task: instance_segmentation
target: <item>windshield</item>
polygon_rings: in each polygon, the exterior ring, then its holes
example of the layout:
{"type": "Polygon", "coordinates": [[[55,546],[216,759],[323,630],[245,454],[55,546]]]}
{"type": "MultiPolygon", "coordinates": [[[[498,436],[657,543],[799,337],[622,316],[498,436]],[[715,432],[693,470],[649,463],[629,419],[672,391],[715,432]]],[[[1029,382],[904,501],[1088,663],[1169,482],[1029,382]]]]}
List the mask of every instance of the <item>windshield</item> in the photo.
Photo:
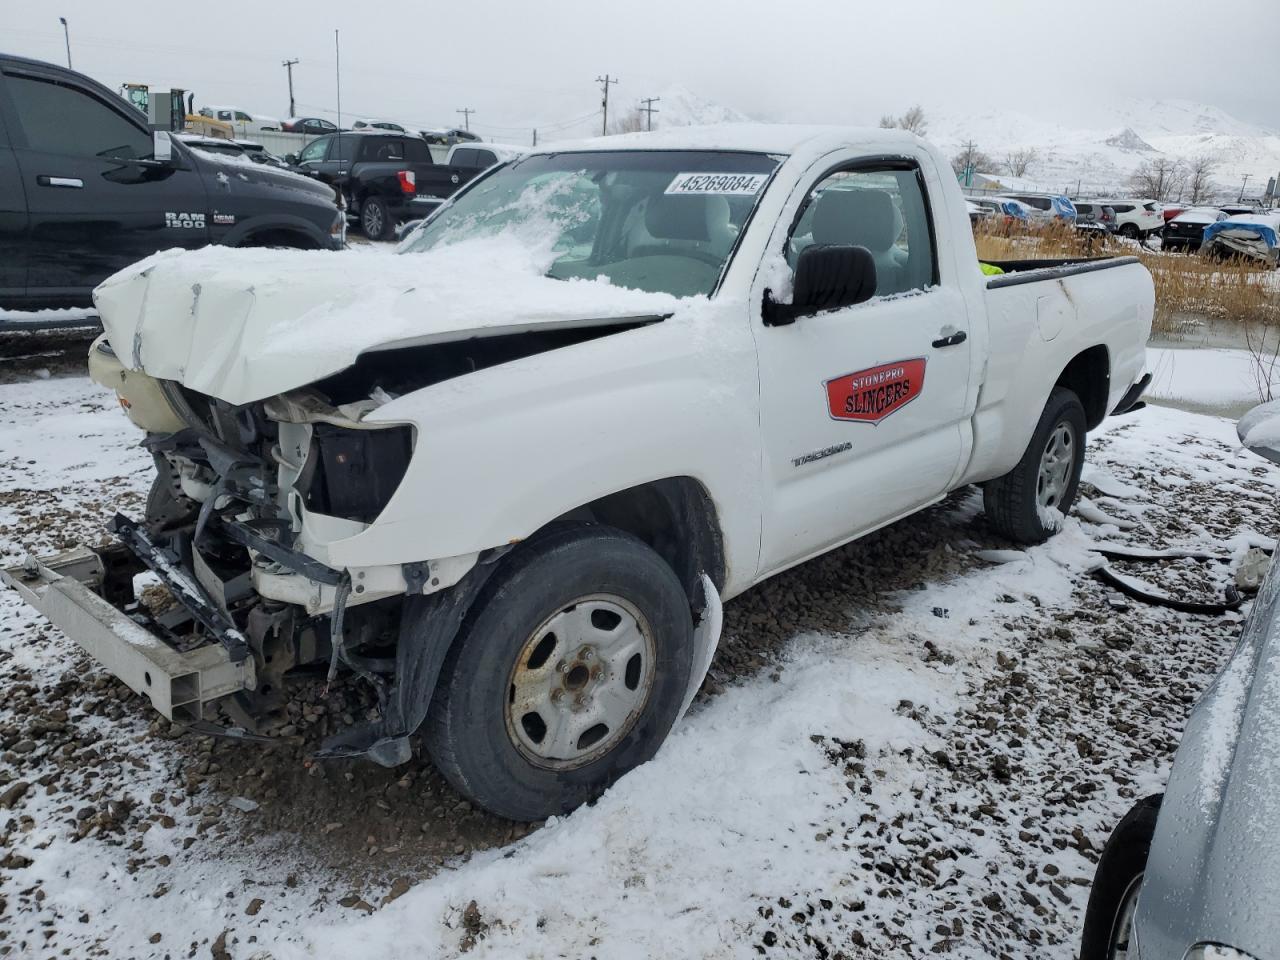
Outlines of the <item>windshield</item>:
{"type": "Polygon", "coordinates": [[[406,254],[481,237],[514,234],[524,243],[548,250],[552,260],[546,275],[555,279],[602,278],[618,286],[681,297],[711,294],[778,160],[767,155],[716,151],[605,151],[531,156],[503,167],[457,198],[413,233],[399,251],[406,254]]]}

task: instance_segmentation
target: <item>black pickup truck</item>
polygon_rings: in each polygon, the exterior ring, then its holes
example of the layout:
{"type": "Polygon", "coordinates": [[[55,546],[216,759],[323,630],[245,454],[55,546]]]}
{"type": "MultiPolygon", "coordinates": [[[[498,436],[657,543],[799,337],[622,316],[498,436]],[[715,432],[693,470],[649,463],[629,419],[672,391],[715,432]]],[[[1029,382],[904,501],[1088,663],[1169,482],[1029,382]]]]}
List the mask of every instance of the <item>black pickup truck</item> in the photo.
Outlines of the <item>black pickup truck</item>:
{"type": "Polygon", "coordinates": [[[345,198],[349,215],[357,217],[366,236],[378,240],[393,237],[397,223],[425,217],[464,184],[482,171],[475,167],[452,166],[436,162],[426,141],[416,137],[381,131],[362,131],[327,135],[309,142],[299,154],[286,156],[293,169],[314,177],[339,189],[345,198]]]}
{"type": "Polygon", "coordinates": [[[194,248],[214,243],[230,246],[278,246],[317,249],[342,247],[345,239],[345,219],[334,190],[285,170],[196,151],[165,133],[153,134],[139,111],[109,89],[83,75],[55,65],[0,53],[0,308],[88,307],[93,288],[116,271],[157,251],[172,247],[194,248]]]}

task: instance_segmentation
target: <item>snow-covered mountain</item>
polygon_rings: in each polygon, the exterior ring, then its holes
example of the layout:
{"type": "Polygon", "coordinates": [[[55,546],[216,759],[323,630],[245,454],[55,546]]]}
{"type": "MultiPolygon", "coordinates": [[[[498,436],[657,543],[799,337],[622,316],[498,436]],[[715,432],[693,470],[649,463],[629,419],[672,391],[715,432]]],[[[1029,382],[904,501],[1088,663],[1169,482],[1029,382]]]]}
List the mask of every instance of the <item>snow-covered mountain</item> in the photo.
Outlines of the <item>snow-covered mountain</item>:
{"type": "Polygon", "coordinates": [[[1124,187],[1136,168],[1149,159],[1165,156],[1187,160],[1208,154],[1219,164],[1213,178],[1225,193],[1238,192],[1243,176],[1250,176],[1246,194],[1259,195],[1269,179],[1280,174],[1280,134],[1237,119],[1213,106],[1178,100],[1124,100],[1098,105],[1087,126],[1075,126],[1047,114],[1033,116],[1011,111],[987,111],[969,116],[950,115],[931,118],[929,136],[950,153],[970,140],[999,164],[1008,153],[1033,146],[1040,155],[1026,177],[1047,189],[1105,193],[1124,187]]]}
{"type": "Polygon", "coordinates": [[[654,129],[658,128],[749,121],[750,117],[738,110],[697,94],[680,84],[673,84],[660,93],[654,118],[654,129]]]}

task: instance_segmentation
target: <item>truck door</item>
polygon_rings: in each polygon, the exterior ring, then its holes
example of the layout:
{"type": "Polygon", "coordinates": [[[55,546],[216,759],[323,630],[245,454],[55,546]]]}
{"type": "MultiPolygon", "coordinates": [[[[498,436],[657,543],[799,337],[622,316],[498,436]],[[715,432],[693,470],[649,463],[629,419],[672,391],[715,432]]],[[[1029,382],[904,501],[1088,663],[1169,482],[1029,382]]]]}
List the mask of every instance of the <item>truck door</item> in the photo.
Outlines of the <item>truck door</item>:
{"type": "Polygon", "coordinates": [[[0,306],[14,305],[25,295],[27,256],[26,247],[28,222],[25,193],[15,158],[7,135],[4,117],[4,78],[0,74],[0,306]]]}
{"type": "Polygon", "coordinates": [[[762,535],[761,576],[846,541],[941,497],[955,478],[968,437],[970,358],[966,304],[951,269],[939,261],[925,180],[913,159],[848,160],[808,179],[796,219],[788,217],[771,242],[785,231],[784,256],[790,269],[808,245],[857,245],[870,250],[877,268],[876,296],[858,305],[799,318],[786,326],[755,323],[760,369],[766,506],[762,535]]]}
{"type": "Polygon", "coordinates": [[[10,110],[8,126],[28,206],[28,296],[85,303],[92,288],[114,272],[158,250],[173,247],[199,247],[209,242],[206,192],[201,177],[185,159],[180,147],[174,144],[174,162],[149,166],[128,161],[152,159],[152,136],[127,103],[95,85],[81,84],[70,74],[15,65],[4,68],[10,110]]]}
{"type": "Polygon", "coordinates": [[[338,168],[338,158],[336,149],[332,161],[328,159],[331,144],[336,140],[336,136],[322,136],[308,142],[299,153],[295,166],[298,172],[313,176],[331,185],[338,168]]]}

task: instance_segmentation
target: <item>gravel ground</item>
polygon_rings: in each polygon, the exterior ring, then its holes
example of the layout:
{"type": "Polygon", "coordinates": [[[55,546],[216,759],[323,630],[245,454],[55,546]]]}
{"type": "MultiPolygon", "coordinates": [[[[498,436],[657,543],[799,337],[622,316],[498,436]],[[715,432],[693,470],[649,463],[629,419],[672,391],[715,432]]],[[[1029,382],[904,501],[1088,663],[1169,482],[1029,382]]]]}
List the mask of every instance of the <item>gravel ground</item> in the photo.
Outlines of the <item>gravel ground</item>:
{"type": "MultiPolygon", "coordinates": [[[[931,747],[869,750],[861,740],[810,734],[849,792],[815,828],[815,840],[847,851],[847,875],[827,878],[817,889],[763,889],[741,933],[743,951],[774,956],[1072,955],[1092,866],[1109,827],[1132,800],[1159,787],[1189,708],[1232,648],[1241,617],[1193,618],[1125,600],[1083,576],[1067,605],[1003,595],[1010,611],[983,640],[996,659],[958,659],[945,642],[950,610],[936,607],[938,634],[903,637],[908,656],[957,679],[963,694],[955,711],[902,700],[897,711],[921,726],[931,747]]],[[[50,841],[31,846],[23,838],[50,835],[92,846],[109,896],[135,904],[135,924],[217,861],[228,913],[247,925],[275,899],[305,897],[316,913],[375,912],[440,871],[538,830],[472,810],[421,757],[394,772],[363,763],[308,764],[307,754],[325,734],[368,713],[371,699],[352,683],[324,695],[319,678],[299,680],[287,709],[294,741],[269,749],[190,735],[171,728],[6,591],[0,600],[0,956],[107,956],[108,917],[63,915],[28,869],[50,841]]],[[[989,566],[1010,548],[986,526],[976,491],[962,491],[936,507],[762,584],[726,606],[724,637],[699,703],[745,681],[779,677],[796,636],[853,635],[882,629],[908,599],[989,566]]],[[[1098,486],[1084,485],[1085,506],[1117,521],[1089,528],[1099,539],[1157,547],[1256,533],[1274,537],[1276,472],[1201,434],[1169,437],[1183,456],[1156,468],[1123,450],[1124,423],[1090,442],[1098,486]],[[1192,464],[1198,459],[1231,477],[1230,492],[1192,464]]],[[[105,476],[24,485],[24,475],[41,476],[39,462],[0,474],[0,561],[14,562],[25,544],[45,549],[101,540],[101,525],[118,508],[137,511],[150,467],[125,433],[101,437],[105,476]]],[[[1230,568],[1186,562],[1131,570],[1171,592],[1201,595],[1224,584],[1230,568]]],[[[229,933],[177,943],[151,939],[155,956],[248,957],[258,938],[228,922],[229,933]]],[[[80,379],[68,379],[66,403],[95,413],[111,404],[80,379]]],[[[461,920],[463,951],[484,937],[485,920],[473,903],[461,920]]]]}

